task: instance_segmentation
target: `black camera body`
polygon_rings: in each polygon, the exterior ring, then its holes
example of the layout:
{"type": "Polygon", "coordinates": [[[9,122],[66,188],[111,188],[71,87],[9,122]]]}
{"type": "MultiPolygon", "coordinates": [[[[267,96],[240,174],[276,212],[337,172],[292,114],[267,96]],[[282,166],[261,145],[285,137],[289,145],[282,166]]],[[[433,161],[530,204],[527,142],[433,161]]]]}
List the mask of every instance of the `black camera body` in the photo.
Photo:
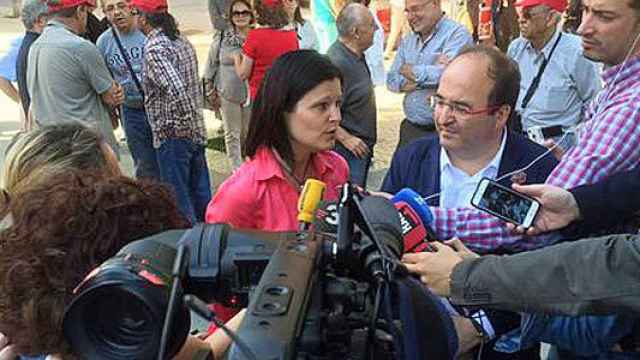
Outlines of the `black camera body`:
{"type": "Polygon", "coordinates": [[[424,350],[437,355],[434,359],[452,358],[456,351],[457,339],[450,320],[427,291],[407,274],[399,259],[403,251],[400,221],[394,206],[384,199],[374,197],[358,198],[351,196],[351,201],[341,204],[337,235],[306,231],[294,233],[238,232],[223,224],[199,224],[189,230],[169,231],[128,244],[114,257],[96,269],[76,288],[74,298],[67,308],[63,325],[65,336],[76,354],[87,359],[170,359],[180,350],[189,332],[190,315],[182,296],[192,294],[208,303],[215,302],[228,306],[248,308],[237,334],[246,347],[233,344],[227,355],[229,359],[374,359],[378,360],[425,358],[424,350]],[[414,322],[414,309],[422,309],[424,318],[414,322]],[[415,338],[402,339],[404,333],[415,338]]]}

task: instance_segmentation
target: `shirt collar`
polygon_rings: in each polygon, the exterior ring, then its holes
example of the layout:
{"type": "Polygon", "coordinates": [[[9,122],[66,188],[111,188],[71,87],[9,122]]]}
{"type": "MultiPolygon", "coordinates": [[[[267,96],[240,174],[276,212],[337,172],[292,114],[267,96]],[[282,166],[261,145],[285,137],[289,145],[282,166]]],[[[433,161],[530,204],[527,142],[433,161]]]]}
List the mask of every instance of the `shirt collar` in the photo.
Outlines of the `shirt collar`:
{"type": "Polygon", "coordinates": [[[435,35],[438,31],[442,25],[447,15],[443,13],[441,17],[435,25],[432,32],[430,34],[423,42],[421,39],[421,37],[419,33],[415,32],[413,33],[416,37],[416,42],[417,46],[422,46],[430,41],[435,35]]]}
{"type": "Polygon", "coordinates": [[[77,35],[71,28],[62,22],[58,20],[54,19],[52,19],[48,21],[47,26],[56,27],[60,28],[60,27],[65,29],[72,33],[77,35]]]}
{"type": "Polygon", "coordinates": [[[640,54],[630,58],[626,62],[609,68],[604,71],[602,76],[604,81],[607,86],[611,86],[613,81],[619,83],[626,80],[632,76],[636,76],[640,71],[640,54]],[[620,74],[616,80],[615,78],[620,70],[620,74]]]}
{"type": "Polygon", "coordinates": [[[550,53],[557,39],[560,35],[561,31],[559,28],[554,34],[547,42],[540,51],[536,50],[533,46],[530,40],[526,40],[527,42],[527,49],[534,52],[539,53],[543,53],[545,57],[545,58],[549,59],[550,53]]]}
{"type": "MultiPolygon", "coordinates": [[[[283,170],[274,155],[271,149],[263,146],[257,150],[253,160],[258,162],[259,166],[256,166],[256,181],[264,181],[275,177],[286,180],[283,170]]],[[[333,172],[334,168],[333,164],[321,153],[314,153],[311,158],[312,163],[311,165],[314,175],[322,179],[326,173],[333,172]]]]}
{"type": "MultiPolygon", "coordinates": [[[[495,156],[486,167],[480,170],[477,174],[482,174],[488,170],[495,170],[497,175],[500,165],[506,142],[507,132],[503,130],[502,138],[500,146],[495,156]]],[[[446,150],[441,147],[440,156],[440,173],[444,172],[449,167],[457,169],[451,162],[446,150]]]]}

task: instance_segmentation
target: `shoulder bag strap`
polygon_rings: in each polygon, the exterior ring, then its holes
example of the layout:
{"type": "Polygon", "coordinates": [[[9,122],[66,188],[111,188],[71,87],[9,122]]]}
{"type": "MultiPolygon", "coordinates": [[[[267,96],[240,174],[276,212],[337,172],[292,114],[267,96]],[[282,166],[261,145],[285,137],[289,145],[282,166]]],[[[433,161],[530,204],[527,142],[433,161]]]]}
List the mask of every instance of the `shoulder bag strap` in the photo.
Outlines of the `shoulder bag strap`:
{"type": "Polygon", "coordinates": [[[545,57],[543,61],[535,78],[534,78],[525,95],[522,102],[522,109],[525,109],[538,87],[542,76],[544,71],[556,48],[563,34],[560,32],[551,50],[548,58],[545,57]]]}
{"type": "Polygon", "coordinates": [[[126,65],[138,90],[141,94],[144,100],[144,92],[139,80],[136,75],[134,71],[128,56],[127,52],[122,44],[116,29],[112,25],[112,32],[116,43],[124,59],[126,65]]]}

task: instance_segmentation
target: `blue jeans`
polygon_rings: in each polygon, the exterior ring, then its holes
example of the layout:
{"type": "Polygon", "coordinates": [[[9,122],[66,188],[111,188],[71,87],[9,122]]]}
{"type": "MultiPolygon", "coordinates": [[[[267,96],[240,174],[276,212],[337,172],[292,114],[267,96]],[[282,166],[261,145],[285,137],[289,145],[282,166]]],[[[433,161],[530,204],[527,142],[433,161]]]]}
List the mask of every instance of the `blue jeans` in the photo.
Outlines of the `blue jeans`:
{"type": "Polygon", "coordinates": [[[161,180],[173,186],[180,210],[193,224],[203,220],[206,207],[211,197],[210,178],[203,145],[198,145],[187,139],[166,139],[157,150],[157,158],[160,170],[161,180]]]}
{"type": "Polygon", "coordinates": [[[347,162],[349,167],[350,175],[350,181],[354,184],[358,185],[366,189],[366,183],[368,175],[368,171],[371,163],[371,155],[373,151],[373,146],[370,147],[370,153],[363,158],[359,158],[354,154],[342,145],[337,142],[334,150],[344,158],[347,162]]]}
{"type": "Polygon", "coordinates": [[[126,137],[128,146],[133,159],[136,178],[151,178],[160,179],[160,171],[153,143],[152,133],[144,110],[140,109],[130,108],[125,106],[123,109],[123,127],[126,137]]]}
{"type": "Polygon", "coordinates": [[[572,358],[593,359],[622,358],[619,356],[630,356],[623,353],[614,354],[609,351],[617,342],[633,330],[634,319],[629,317],[611,315],[607,316],[582,316],[574,317],[537,314],[524,314],[522,324],[522,345],[525,349],[530,345],[541,341],[556,345],[560,349],[570,352],[572,358]]]}

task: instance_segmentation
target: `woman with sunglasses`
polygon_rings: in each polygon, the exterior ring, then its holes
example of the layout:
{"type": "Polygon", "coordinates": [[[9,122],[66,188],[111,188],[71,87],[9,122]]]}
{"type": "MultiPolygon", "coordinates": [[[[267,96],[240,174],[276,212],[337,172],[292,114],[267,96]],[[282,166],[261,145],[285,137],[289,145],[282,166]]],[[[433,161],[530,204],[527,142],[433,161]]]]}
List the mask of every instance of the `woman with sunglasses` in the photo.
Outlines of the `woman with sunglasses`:
{"type": "Polygon", "coordinates": [[[223,30],[217,32],[211,45],[204,75],[206,83],[207,95],[214,110],[221,110],[224,129],[226,150],[234,170],[240,166],[243,161],[241,144],[246,136],[251,108],[247,105],[248,89],[244,83],[235,72],[234,61],[236,54],[240,54],[243,46],[253,22],[253,14],[249,0],[233,0],[230,5],[228,15],[230,26],[223,30]]]}

